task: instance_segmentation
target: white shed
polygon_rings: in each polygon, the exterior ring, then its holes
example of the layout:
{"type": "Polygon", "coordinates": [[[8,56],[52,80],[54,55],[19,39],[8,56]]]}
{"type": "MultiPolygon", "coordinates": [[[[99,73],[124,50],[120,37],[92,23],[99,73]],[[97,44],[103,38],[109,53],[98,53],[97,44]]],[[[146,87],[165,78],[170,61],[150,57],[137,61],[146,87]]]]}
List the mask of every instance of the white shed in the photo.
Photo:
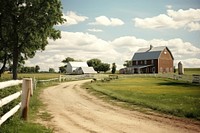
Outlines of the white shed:
{"type": "Polygon", "coordinates": [[[67,73],[71,74],[76,72],[75,71],[75,70],[81,67],[88,67],[87,63],[85,62],[68,62],[67,67],[67,73]]]}

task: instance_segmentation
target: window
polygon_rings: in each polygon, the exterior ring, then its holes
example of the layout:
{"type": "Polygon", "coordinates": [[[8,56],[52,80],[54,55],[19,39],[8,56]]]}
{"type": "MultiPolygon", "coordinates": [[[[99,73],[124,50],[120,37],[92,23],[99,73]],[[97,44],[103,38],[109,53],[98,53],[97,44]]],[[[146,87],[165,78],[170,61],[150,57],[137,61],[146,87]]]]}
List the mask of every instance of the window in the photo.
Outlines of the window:
{"type": "Polygon", "coordinates": [[[138,65],[138,61],[136,61],[136,65],[138,65]]]}
{"type": "Polygon", "coordinates": [[[145,66],[147,64],[147,60],[145,60],[144,62],[145,66]]]}

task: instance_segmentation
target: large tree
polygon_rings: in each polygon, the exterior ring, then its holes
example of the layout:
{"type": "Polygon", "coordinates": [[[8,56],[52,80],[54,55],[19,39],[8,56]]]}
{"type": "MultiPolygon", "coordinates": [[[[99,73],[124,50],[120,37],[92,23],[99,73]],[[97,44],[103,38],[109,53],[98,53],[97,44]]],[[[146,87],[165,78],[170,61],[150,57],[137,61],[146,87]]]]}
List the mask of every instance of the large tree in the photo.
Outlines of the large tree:
{"type": "Polygon", "coordinates": [[[93,59],[91,59],[87,61],[88,66],[93,67],[95,71],[99,72],[98,73],[102,71],[105,72],[109,70],[110,70],[110,64],[106,63],[101,63],[103,62],[99,59],[95,58],[93,59]]]}
{"type": "Polygon", "coordinates": [[[91,59],[87,61],[87,63],[89,67],[93,67],[95,71],[100,72],[99,69],[100,63],[101,65],[101,60],[96,58],[92,59],[91,59]]]}
{"type": "Polygon", "coordinates": [[[44,50],[46,45],[48,44],[48,39],[54,39],[60,38],[60,31],[55,29],[54,26],[63,22],[64,20],[62,17],[61,4],[60,0],[0,0],[0,49],[7,52],[0,55],[5,58],[11,55],[13,66],[13,79],[17,79],[17,72],[18,64],[22,58],[24,61],[25,59],[32,58],[35,54],[37,50],[44,50]]]}
{"type": "Polygon", "coordinates": [[[101,63],[98,67],[99,72],[100,71],[103,71],[104,73],[110,70],[110,64],[106,63],[101,63]]]}

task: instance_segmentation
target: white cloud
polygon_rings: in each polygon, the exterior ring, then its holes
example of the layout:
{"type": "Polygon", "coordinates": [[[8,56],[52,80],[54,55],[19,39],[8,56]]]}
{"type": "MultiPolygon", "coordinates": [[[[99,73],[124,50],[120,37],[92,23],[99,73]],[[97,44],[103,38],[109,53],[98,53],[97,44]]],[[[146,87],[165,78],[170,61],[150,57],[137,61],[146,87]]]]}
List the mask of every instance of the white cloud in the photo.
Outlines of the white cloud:
{"type": "Polygon", "coordinates": [[[196,47],[190,42],[184,42],[181,38],[176,38],[168,40],[156,39],[148,40],[137,38],[134,36],[125,36],[117,38],[112,41],[106,41],[88,33],[78,32],[65,32],[61,31],[62,38],[55,41],[49,39],[49,43],[47,46],[45,51],[41,52],[37,52],[36,56],[32,59],[26,62],[26,65],[32,66],[39,65],[42,70],[47,70],[51,67],[57,69],[64,64],[60,62],[67,57],[71,57],[75,59],[79,59],[83,61],[86,61],[93,58],[98,58],[105,62],[110,64],[114,62],[117,64],[117,69],[120,69],[122,67],[125,60],[130,60],[135,52],[140,48],[149,47],[150,44],[154,46],[167,46],[171,51],[175,59],[175,66],[180,61],[182,61],[185,67],[199,67],[200,61],[200,48],[196,47]]]}
{"type": "Polygon", "coordinates": [[[167,12],[168,16],[174,19],[174,21],[184,21],[188,22],[195,21],[200,21],[200,9],[195,9],[189,8],[191,9],[185,10],[180,9],[177,11],[171,10],[167,10],[167,12]]]}
{"type": "Polygon", "coordinates": [[[73,25],[77,24],[86,20],[87,19],[89,18],[85,16],[78,15],[74,12],[72,11],[68,11],[67,14],[64,14],[63,12],[63,18],[67,20],[66,21],[64,24],[61,25],[67,25],[65,26],[73,25]]]}
{"type": "Polygon", "coordinates": [[[58,67],[63,65],[64,64],[60,62],[63,60],[67,57],[71,57],[75,59],[79,59],[85,61],[86,61],[93,58],[98,58],[102,60],[104,62],[109,62],[109,60],[115,60],[115,58],[118,54],[117,53],[108,42],[101,39],[91,34],[79,32],[61,32],[62,38],[55,41],[51,40],[49,40],[49,44],[46,46],[45,51],[41,52],[37,52],[36,56],[32,59],[30,59],[32,65],[39,65],[42,70],[48,70],[49,68],[50,67],[57,68],[58,71],[58,67]],[[111,55],[111,57],[107,57],[111,55]]]}
{"type": "Polygon", "coordinates": [[[167,14],[161,14],[157,16],[150,18],[143,18],[145,19],[137,18],[133,19],[134,22],[136,27],[147,28],[153,29],[160,28],[174,28],[172,29],[185,28],[190,30],[188,31],[191,31],[200,30],[199,26],[200,18],[200,9],[191,9],[185,10],[179,9],[181,10],[176,11],[169,9],[171,10],[167,10],[167,14]]]}
{"type": "Polygon", "coordinates": [[[149,43],[154,45],[155,46],[165,46],[169,47],[174,56],[175,60],[181,60],[189,58],[195,58],[200,57],[200,48],[195,47],[194,45],[188,42],[183,42],[183,40],[179,38],[174,38],[176,39],[172,39],[165,41],[167,40],[154,39],[150,41],[149,42],[149,43]]]}
{"type": "Polygon", "coordinates": [[[105,16],[100,16],[95,18],[96,21],[88,24],[93,25],[97,25],[112,26],[119,26],[124,24],[124,22],[118,18],[110,18],[110,19],[105,16]]]}
{"type": "Polygon", "coordinates": [[[200,22],[192,22],[188,24],[188,27],[190,31],[196,31],[200,30],[200,22]]]}
{"type": "Polygon", "coordinates": [[[171,9],[172,7],[172,5],[166,5],[166,8],[171,9]]]}
{"type": "MultiPolygon", "coordinates": [[[[198,58],[190,58],[186,59],[180,60],[185,68],[187,68],[187,66],[190,66],[196,68],[194,67],[199,68],[200,64],[200,59],[198,58]]],[[[177,63],[178,63],[178,62],[177,61],[177,63]]]]}
{"type": "Polygon", "coordinates": [[[147,28],[153,29],[158,28],[164,28],[168,27],[172,28],[176,28],[176,25],[175,27],[173,19],[164,14],[162,14],[160,15],[155,17],[142,19],[138,18],[136,18],[134,19],[135,23],[135,25],[136,27],[147,28]]]}
{"type": "Polygon", "coordinates": [[[93,32],[104,32],[100,29],[96,29],[94,28],[92,29],[88,29],[88,31],[93,32]]]}

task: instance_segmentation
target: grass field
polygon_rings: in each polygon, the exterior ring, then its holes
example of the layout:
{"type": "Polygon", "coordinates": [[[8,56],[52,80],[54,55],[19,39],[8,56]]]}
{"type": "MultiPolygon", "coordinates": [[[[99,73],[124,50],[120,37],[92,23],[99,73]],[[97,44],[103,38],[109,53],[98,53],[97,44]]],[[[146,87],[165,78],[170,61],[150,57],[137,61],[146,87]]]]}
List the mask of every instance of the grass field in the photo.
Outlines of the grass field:
{"type": "Polygon", "coordinates": [[[186,75],[200,74],[200,68],[185,68],[184,70],[186,75]]]}
{"type": "Polygon", "coordinates": [[[130,78],[127,78],[115,80],[113,80],[109,82],[104,83],[100,82],[96,83],[92,83],[91,86],[93,89],[97,91],[107,95],[113,99],[116,99],[120,101],[127,102],[134,105],[138,105],[143,107],[148,108],[169,114],[170,114],[183,117],[192,118],[200,120],[200,89],[199,85],[195,85],[183,82],[171,80],[171,79],[158,78],[148,77],[134,77],[130,78]]]}
{"type": "MultiPolygon", "coordinates": [[[[42,80],[45,79],[57,78],[60,77],[58,76],[62,74],[58,73],[32,73],[28,74],[20,73],[18,75],[18,79],[27,78],[31,78],[36,77],[34,78],[42,80]]],[[[1,76],[0,81],[11,80],[12,78],[12,74],[5,73],[7,74],[2,74],[2,78],[1,76]]]]}

